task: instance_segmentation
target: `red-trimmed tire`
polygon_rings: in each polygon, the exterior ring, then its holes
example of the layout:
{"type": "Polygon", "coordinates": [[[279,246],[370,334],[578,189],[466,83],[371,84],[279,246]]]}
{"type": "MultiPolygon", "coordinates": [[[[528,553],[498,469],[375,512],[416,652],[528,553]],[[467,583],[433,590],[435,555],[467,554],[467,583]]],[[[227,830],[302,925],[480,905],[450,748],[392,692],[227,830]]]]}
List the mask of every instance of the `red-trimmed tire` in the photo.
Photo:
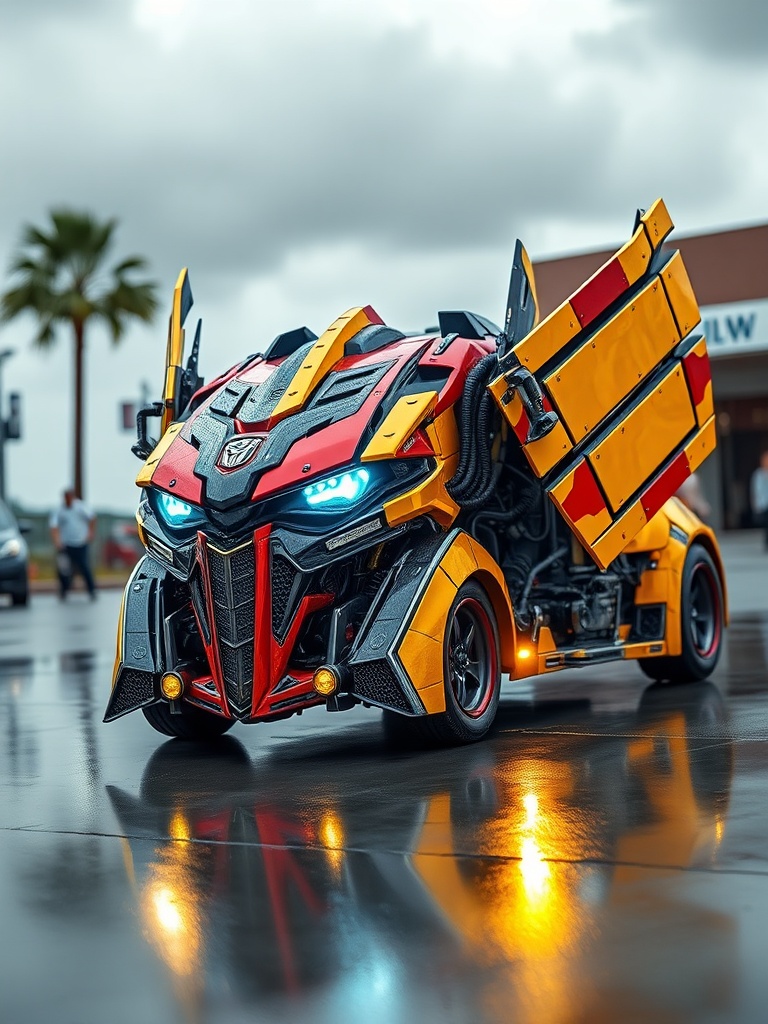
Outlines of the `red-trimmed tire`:
{"type": "Polygon", "coordinates": [[[449,610],[443,641],[444,680],[446,712],[413,718],[387,713],[385,717],[385,727],[390,738],[397,740],[416,740],[433,745],[452,745],[474,742],[483,738],[491,727],[496,716],[500,692],[500,662],[498,628],[492,606],[484,589],[476,581],[468,580],[460,587],[449,610]]]}
{"type": "Polygon", "coordinates": [[[715,670],[721,652],[724,630],[724,599],[719,574],[712,558],[706,548],[694,542],[687,553],[682,572],[681,599],[681,653],[677,656],[640,659],[639,663],[643,672],[653,680],[676,683],[693,682],[705,679],[715,670]]]}
{"type": "Polygon", "coordinates": [[[216,739],[223,735],[235,724],[234,720],[200,710],[187,704],[183,706],[183,712],[177,715],[171,714],[169,705],[164,701],[142,708],[144,716],[154,729],[164,735],[189,740],[203,741],[216,739]]]}

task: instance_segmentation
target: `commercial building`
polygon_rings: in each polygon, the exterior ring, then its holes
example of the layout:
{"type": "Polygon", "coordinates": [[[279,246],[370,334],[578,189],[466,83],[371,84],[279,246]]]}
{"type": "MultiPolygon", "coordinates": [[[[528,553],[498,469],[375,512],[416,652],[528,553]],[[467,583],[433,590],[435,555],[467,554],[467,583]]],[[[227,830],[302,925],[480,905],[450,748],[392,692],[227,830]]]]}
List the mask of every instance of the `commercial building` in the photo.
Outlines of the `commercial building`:
{"type": "MultiPolygon", "coordinates": [[[[768,223],[761,225],[681,238],[673,234],[670,247],[680,248],[700,305],[711,359],[718,430],[718,449],[699,471],[702,487],[712,508],[712,525],[733,529],[750,526],[749,481],[763,451],[768,449],[768,223]]],[[[542,315],[546,315],[575,290],[616,252],[615,249],[535,262],[536,283],[542,315]]]]}

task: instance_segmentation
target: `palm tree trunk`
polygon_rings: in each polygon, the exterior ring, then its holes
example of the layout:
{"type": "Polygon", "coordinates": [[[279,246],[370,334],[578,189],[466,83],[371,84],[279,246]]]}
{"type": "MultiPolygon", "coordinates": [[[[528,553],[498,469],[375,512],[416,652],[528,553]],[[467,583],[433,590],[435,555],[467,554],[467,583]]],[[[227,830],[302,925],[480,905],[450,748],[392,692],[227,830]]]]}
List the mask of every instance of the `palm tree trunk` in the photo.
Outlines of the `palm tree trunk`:
{"type": "Polygon", "coordinates": [[[83,374],[84,366],[84,323],[76,319],[73,323],[75,338],[74,354],[75,358],[74,373],[74,468],[73,485],[76,496],[83,498],[83,434],[84,400],[83,374]]]}

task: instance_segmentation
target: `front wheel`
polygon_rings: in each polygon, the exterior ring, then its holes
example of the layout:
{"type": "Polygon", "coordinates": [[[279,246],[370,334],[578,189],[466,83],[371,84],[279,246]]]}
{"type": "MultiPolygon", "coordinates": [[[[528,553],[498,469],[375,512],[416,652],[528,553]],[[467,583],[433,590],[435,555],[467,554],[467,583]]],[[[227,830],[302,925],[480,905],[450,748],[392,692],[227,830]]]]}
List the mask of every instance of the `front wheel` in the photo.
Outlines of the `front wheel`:
{"type": "Polygon", "coordinates": [[[142,708],[145,718],[154,729],[164,735],[189,740],[211,740],[220,737],[234,726],[234,720],[200,710],[189,705],[184,705],[182,714],[171,714],[170,707],[167,703],[162,702],[142,708]]]}
{"type": "Polygon", "coordinates": [[[676,656],[640,659],[639,663],[643,672],[653,680],[677,683],[698,681],[706,678],[714,671],[720,656],[724,626],[724,599],[719,574],[710,553],[700,544],[694,542],[688,550],[683,568],[681,590],[681,653],[676,656]]]}
{"type": "Polygon", "coordinates": [[[495,718],[500,696],[500,663],[498,630],[493,609],[484,589],[475,580],[469,580],[460,587],[449,610],[443,640],[443,672],[446,708],[445,712],[422,717],[407,718],[389,713],[385,718],[387,731],[391,738],[413,738],[428,743],[444,745],[474,742],[485,737],[495,718]]]}

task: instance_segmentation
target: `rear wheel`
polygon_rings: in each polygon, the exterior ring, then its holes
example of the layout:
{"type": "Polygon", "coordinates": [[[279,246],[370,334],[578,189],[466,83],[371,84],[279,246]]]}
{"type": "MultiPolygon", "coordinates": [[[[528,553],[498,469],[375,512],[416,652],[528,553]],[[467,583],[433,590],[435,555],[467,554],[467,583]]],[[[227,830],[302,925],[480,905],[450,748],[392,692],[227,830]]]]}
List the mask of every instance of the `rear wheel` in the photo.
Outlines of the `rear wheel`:
{"type": "Polygon", "coordinates": [[[154,729],[167,736],[191,740],[210,740],[220,737],[234,726],[234,720],[200,710],[189,705],[184,705],[182,714],[171,714],[170,707],[167,703],[162,702],[142,708],[145,718],[154,729]]]}
{"type": "Polygon", "coordinates": [[[711,555],[702,545],[695,543],[689,548],[683,567],[681,597],[681,654],[676,656],[640,659],[639,664],[645,674],[656,681],[693,682],[707,678],[714,670],[719,659],[724,628],[724,600],[719,575],[711,555]]]}
{"type": "Polygon", "coordinates": [[[29,595],[28,589],[22,590],[24,591],[12,593],[11,598],[13,606],[21,606],[19,607],[27,606],[29,595]]]}
{"type": "Polygon", "coordinates": [[[442,745],[474,742],[484,737],[495,719],[500,695],[500,666],[498,630],[492,606],[483,588],[475,581],[469,580],[460,587],[448,614],[443,641],[443,671],[446,712],[422,717],[409,718],[389,713],[384,717],[388,735],[394,739],[411,738],[423,742],[442,745]]]}

